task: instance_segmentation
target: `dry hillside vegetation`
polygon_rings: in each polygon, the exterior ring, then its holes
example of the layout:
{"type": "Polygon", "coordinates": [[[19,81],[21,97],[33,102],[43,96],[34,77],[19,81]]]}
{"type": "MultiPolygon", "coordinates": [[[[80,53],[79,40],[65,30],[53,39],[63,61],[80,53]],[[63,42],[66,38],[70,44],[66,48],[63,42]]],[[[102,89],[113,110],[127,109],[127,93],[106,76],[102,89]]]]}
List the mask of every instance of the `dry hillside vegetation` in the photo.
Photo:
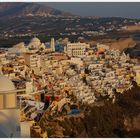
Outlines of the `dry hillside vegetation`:
{"type": "Polygon", "coordinates": [[[131,38],[124,38],[126,39],[112,40],[105,43],[105,44],[109,45],[111,49],[120,49],[118,50],[122,51],[127,48],[131,48],[135,46],[136,44],[136,42],[131,38]]]}

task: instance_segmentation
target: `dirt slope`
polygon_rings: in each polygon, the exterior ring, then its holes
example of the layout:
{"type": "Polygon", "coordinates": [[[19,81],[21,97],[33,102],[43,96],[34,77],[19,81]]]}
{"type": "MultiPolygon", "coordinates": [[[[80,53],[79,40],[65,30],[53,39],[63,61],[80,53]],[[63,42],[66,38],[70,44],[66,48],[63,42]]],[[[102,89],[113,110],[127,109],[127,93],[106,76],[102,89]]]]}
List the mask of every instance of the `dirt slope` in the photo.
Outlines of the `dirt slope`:
{"type": "Polygon", "coordinates": [[[127,48],[131,48],[135,46],[136,44],[136,42],[131,38],[128,38],[124,39],[115,40],[105,43],[105,44],[109,45],[111,49],[120,49],[118,50],[122,51],[127,48]]]}

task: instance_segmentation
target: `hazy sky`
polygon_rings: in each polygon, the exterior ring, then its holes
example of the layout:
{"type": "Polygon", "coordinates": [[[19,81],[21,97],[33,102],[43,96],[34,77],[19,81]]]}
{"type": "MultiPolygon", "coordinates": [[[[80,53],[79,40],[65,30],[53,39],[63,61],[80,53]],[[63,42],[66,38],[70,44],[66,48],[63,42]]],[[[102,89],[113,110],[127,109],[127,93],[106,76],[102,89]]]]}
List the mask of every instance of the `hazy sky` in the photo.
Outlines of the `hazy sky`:
{"type": "Polygon", "coordinates": [[[107,2],[74,2],[47,2],[46,4],[54,8],[69,12],[71,12],[71,13],[83,16],[106,16],[104,17],[111,16],[116,16],[127,17],[136,18],[140,18],[140,2],[107,2]]]}

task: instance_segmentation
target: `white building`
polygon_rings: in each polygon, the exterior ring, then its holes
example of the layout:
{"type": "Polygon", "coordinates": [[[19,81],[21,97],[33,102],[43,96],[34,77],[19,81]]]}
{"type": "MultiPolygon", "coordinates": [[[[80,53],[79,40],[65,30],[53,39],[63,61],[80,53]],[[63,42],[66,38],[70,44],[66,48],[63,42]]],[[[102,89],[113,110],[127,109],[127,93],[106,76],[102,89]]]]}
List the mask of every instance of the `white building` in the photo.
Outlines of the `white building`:
{"type": "Polygon", "coordinates": [[[40,65],[41,67],[40,60],[40,55],[39,55],[35,53],[26,53],[23,55],[25,60],[25,64],[31,68],[33,71],[34,69],[34,71],[37,75],[40,71],[40,65]]]}
{"type": "Polygon", "coordinates": [[[39,55],[35,53],[26,53],[23,55],[25,60],[25,64],[32,68],[36,67],[40,67],[40,55],[39,55]]]}
{"type": "Polygon", "coordinates": [[[32,93],[34,89],[33,85],[33,81],[28,82],[30,81],[26,82],[26,93],[29,94],[27,93],[32,93]]]}
{"type": "Polygon", "coordinates": [[[67,48],[68,47],[64,46],[64,53],[67,53],[67,48]]]}
{"type": "Polygon", "coordinates": [[[13,83],[7,78],[3,76],[0,76],[0,137],[7,138],[16,138],[20,137],[20,130],[19,113],[19,109],[17,109],[17,103],[15,87],[13,83]]]}
{"type": "Polygon", "coordinates": [[[81,58],[79,58],[71,57],[70,62],[75,64],[83,66],[81,65],[83,65],[83,60],[82,62],[81,58]]]}
{"type": "Polygon", "coordinates": [[[67,46],[67,52],[68,56],[81,57],[85,56],[86,48],[89,48],[91,46],[89,44],[83,43],[77,42],[79,43],[68,43],[67,46]]]}
{"type": "Polygon", "coordinates": [[[27,49],[25,46],[24,42],[20,42],[22,43],[19,43],[15,45],[11,48],[9,48],[8,53],[15,53],[13,54],[18,53],[24,53],[28,50],[27,49]]]}
{"type": "Polygon", "coordinates": [[[51,48],[54,53],[55,51],[55,43],[54,38],[51,38],[51,48]]]}
{"type": "Polygon", "coordinates": [[[104,44],[97,43],[97,48],[103,48],[107,50],[109,49],[109,46],[104,44]]]}
{"type": "Polygon", "coordinates": [[[0,53],[0,63],[2,64],[4,64],[8,63],[6,57],[6,53],[0,53]]]}

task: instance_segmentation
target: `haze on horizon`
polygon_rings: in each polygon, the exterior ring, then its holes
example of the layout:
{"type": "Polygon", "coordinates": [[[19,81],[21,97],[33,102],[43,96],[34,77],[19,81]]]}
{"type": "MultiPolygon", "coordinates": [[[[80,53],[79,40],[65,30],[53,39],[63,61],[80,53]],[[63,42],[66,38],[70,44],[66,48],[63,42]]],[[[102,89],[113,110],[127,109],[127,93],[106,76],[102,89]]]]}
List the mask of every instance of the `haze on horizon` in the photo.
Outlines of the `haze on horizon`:
{"type": "Polygon", "coordinates": [[[53,8],[54,8],[68,12],[69,12],[76,15],[85,16],[91,16],[108,17],[121,17],[136,18],[140,18],[140,2],[46,2],[46,6],[47,5],[53,8]]]}

